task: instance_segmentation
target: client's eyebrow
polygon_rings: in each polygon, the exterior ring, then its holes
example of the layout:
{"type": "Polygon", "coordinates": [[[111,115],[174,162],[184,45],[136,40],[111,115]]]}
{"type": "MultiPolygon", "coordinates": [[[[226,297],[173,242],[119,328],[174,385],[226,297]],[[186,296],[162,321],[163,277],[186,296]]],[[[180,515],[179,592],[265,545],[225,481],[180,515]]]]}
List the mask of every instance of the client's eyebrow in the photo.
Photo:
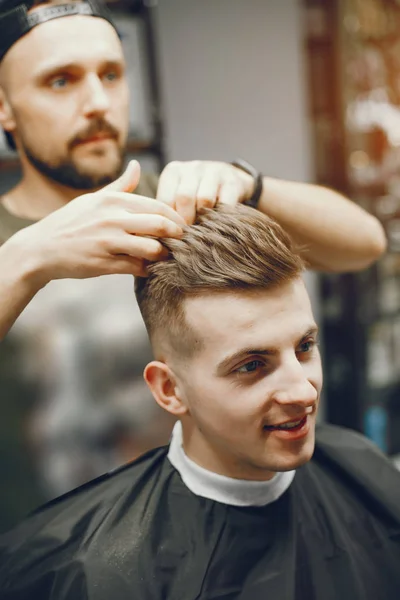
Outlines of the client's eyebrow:
{"type": "MultiPolygon", "coordinates": [[[[216,375],[222,375],[228,370],[231,364],[247,357],[256,355],[261,356],[275,356],[279,351],[275,348],[261,348],[247,347],[233,353],[222,360],[217,366],[215,371],[216,375]]],[[[295,346],[301,345],[301,342],[311,336],[316,336],[318,332],[318,327],[314,325],[307,329],[307,331],[299,338],[295,344],[295,346]]]]}

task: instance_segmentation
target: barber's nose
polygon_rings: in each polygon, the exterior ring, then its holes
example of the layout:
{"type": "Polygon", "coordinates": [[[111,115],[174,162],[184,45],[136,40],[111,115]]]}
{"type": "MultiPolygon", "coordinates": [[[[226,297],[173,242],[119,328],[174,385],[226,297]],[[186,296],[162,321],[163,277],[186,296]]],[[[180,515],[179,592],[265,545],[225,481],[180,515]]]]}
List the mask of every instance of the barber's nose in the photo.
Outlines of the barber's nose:
{"type": "Polygon", "coordinates": [[[86,82],[84,102],[84,110],[86,116],[94,116],[99,114],[103,114],[109,109],[110,103],[108,95],[100,78],[95,75],[88,77],[86,82]]]}

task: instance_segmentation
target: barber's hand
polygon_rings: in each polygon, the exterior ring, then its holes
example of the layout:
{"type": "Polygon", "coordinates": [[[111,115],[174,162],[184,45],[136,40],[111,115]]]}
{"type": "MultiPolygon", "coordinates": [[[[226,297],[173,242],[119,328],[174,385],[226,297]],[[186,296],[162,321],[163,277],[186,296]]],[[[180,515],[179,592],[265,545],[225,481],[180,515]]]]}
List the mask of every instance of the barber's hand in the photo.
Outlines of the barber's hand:
{"type": "Polygon", "coordinates": [[[31,261],[34,270],[43,285],[52,279],[71,278],[88,278],[106,274],[125,273],[142,276],[146,274],[146,262],[159,260],[168,255],[167,251],[156,238],[181,236],[185,223],[178,213],[165,203],[129,193],[135,189],[140,179],[140,168],[138,162],[132,161],[119,179],[97,192],[82,195],[40,221],[16,234],[27,259],[31,261]]]}
{"type": "Polygon", "coordinates": [[[177,211],[184,219],[187,224],[193,224],[197,211],[203,208],[213,208],[217,202],[233,205],[251,198],[254,187],[254,180],[250,175],[227,163],[208,161],[195,161],[181,162],[175,161],[168,164],[163,171],[160,177],[157,193],[157,199],[167,204],[177,211]]]}

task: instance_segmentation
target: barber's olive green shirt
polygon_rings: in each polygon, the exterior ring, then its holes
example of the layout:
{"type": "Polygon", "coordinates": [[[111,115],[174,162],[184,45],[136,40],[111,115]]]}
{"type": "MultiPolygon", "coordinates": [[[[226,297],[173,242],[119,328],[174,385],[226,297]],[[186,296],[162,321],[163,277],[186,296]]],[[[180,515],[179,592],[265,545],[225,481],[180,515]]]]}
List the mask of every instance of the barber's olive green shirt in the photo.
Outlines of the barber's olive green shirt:
{"type": "MultiPolygon", "coordinates": [[[[0,342],[0,398],[2,402],[2,417],[0,421],[0,533],[10,528],[31,510],[49,498],[42,487],[43,481],[38,481],[38,465],[30,444],[27,444],[25,431],[30,420],[31,411],[43,401],[42,393],[37,386],[32,384],[24,371],[24,336],[16,336],[12,332],[0,342]]],[[[113,344],[113,358],[129,355],[131,359],[130,371],[140,359],[140,355],[146,357],[147,337],[142,326],[132,340],[132,348],[126,345],[126,340],[122,342],[118,355],[115,349],[115,336],[110,336],[113,344]],[[137,346],[139,358],[134,355],[134,350],[137,346]]],[[[32,220],[16,217],[6,210],[0,199],[0,245],[18,231],[33,224],[32,220]]],[[[133,193],[155,199],[158,181],[157,175],[143,174],[139,184],[133,193]]],[[[114,305],[114,315],[121,313],[121,303],[114,305]]],[[[77,282],[65,283],[67,292],[70,284],[75,291],[77,282]]],[[[29,352],[35,354],[36,350],[30,343],[29,352]]],[[[140,364],[136,369],[138,373],[143,368],[140,364]]],[[[81,286],[85,289],[85,282],[81,282],[81,286]]],[[[51,296],[53,289],[46,292],[51,296]]],[[[134,309],[134,301],[132,300],[132,312],[134,309]]],[[[110,318],[108,312],[104,319],[110,318]]],[[[44,301],[40,297],[37,302],[44,301]]],[[[112,286],[116,281],[112,279],[112,286]]],[[[138,389],[134,394],[138,395],[138,389]]]]}
{"type": "MultiPolygon", "coordinates": [[[[0,197],[0,244],[4,243],[9,238],[18,231],[33,224],[34,221],[27,219],[18,217],[10,213],[3,205],[0,197]]],[[[149,173],[147,174],[142,174],[139,184],[134,192],[135,194],[152,198],[156,197],[158,182],[158,175],[149,173]]],[[[31,202],[35,202],[33,198],[31,202]]]]}

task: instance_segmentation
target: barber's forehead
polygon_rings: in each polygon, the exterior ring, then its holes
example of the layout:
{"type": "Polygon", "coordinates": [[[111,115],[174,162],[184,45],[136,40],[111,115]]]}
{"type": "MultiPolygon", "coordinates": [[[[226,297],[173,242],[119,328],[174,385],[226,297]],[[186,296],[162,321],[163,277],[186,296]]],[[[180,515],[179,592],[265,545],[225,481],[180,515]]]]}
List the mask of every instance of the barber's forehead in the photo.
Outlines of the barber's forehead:
{"type": "Polygon", "coordinates": [[[103,55],[105,59],[114,60],[122,56],[122,47],[115,29],[105,20],[97,17],[81,15],[74,15],[46,22],[34,28],[16,43],[9,53],[18,58],[29,60],[29,56],[39,62],[51,59],[55,61],[59,59],[78,60],[88,57],[103,55]]]}

